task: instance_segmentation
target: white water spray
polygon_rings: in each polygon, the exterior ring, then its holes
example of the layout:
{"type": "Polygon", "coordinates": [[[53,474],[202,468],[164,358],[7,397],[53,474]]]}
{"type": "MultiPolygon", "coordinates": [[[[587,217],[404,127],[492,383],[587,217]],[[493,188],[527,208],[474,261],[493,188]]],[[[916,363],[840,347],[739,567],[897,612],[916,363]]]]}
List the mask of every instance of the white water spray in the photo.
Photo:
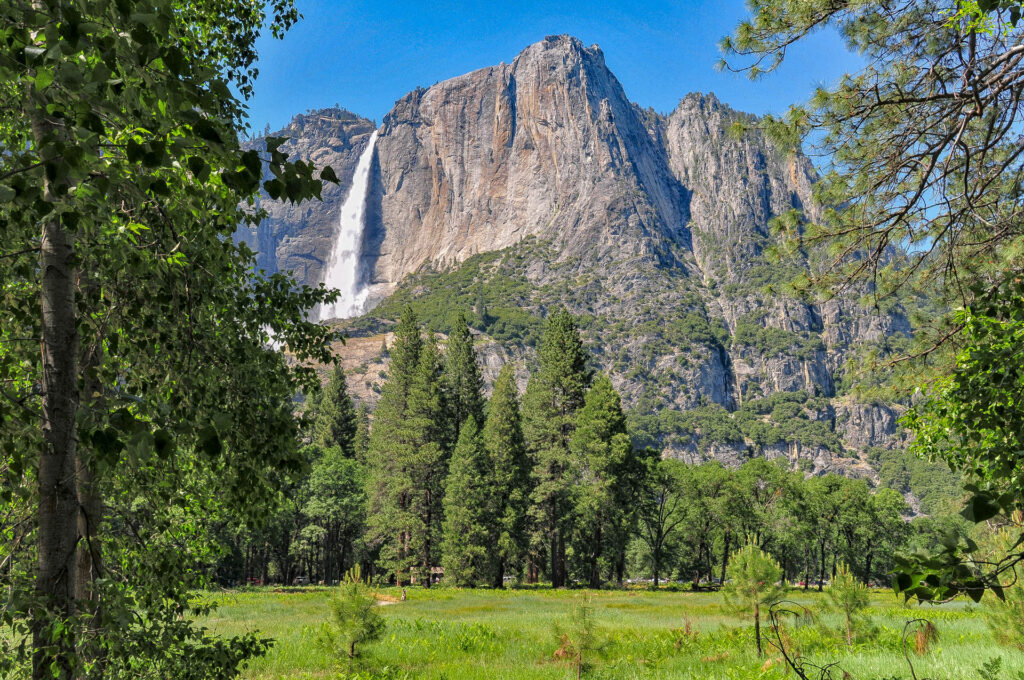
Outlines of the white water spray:
{"type": "Polygon", "coordinates": [[[325,304],[320,311],[319,320],[350,318],[362,313],[370,289],[360,275],[359,266],[365,221],[366,203],[369,186],[370,172],[377,134],[376,130],[372,133],[366,148],[359,157],[350,190],[341,208],[339,230],[324,277],[325,287],[341,291],[338,299],[332,304],[325,304]]]}

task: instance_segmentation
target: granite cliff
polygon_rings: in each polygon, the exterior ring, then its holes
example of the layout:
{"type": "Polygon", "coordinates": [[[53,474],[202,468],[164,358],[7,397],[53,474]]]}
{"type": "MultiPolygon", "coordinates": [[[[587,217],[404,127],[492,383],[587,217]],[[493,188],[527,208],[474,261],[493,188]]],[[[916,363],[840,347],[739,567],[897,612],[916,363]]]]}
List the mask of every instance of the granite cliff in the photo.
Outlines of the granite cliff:
{"type": "MultiPolygon", "coordinates": [[[[371,312],[342,323],[359,341],[340,349],[358,398],[373,404],[388,361],[380,346],[401,305],[412,304],[443,334],[452,308],[470,311],[489,379],[508,360],[519,361],[524,378],[545,309],[560,303],[579,315],[598,367],[609,372],[632,412],[638,439],[686,460],[783,457],[809,472],[841,471],[878,480],[868,458],[872,449],[900,447],[899,406],[865,402],[851,384],[845,363],[863,347],[897,341],[910,330],[900,313],[875,313],[850,299],[814,305],[784,293],[787,282],[809,265],[805,256],[770,260],[772,218],[794,211],[814,218],[817,210],[810,197],[815,171],[808,158],[777,147],[758,133],[729,134],[734,122],[752,120],[709,95],[689,94],[668,115],[641,109],[629,101],[598,48],[556,35],[528,47],[510,63],[486,68],[406,94],[383,120],[373,156],[361,266],[369,275],[371,312]]],[[[284,150],[335,168],[343,183],[326,191],[322,204],[291,206],[264,200],[270,218],[246,237],[260,253],[260,265],[270,271],[290,270],[307,283],[321,282],[337,222],[337,211],[375,124],[339,108],[298,115],[281,134],[290,138],[284,150]]]]}

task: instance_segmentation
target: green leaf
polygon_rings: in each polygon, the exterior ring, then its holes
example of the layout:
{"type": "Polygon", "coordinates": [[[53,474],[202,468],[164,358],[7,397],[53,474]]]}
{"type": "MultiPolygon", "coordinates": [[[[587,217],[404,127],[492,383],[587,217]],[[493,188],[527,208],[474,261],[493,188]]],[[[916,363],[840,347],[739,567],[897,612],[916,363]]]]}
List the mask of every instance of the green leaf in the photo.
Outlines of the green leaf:
{"type": "Polygon", "coordinates": [[[965,508],[960,514],[969,521],[977,523],[983,522],[999,514],[1002,508],[996,499],[989,494],[982,492],[970,498],[965,508]]]}
{"type": "Polygon", "coordinates": [[[211,424],[199,431],[198,444],[199,450],[208,456],[212,458],[219,456],[223,452],[223,447],[218,432],[211,424]]]}
{"type": "Polygon", "coordinates": [[[52,70],[48,69],[39,69],[36,74],[34,81],[36,89],[41,92],[45,90],[54,80],[54,75],[52,70]]]}
{"type": "Polygon", "coordinates": [[[321,170],[320,175],[320,179],[336,184],[339,184],[340,182],[335,172],[331,166],[327,166],[321,170]]]}
{"type": "Polygon", "coordinates": [[[174,441],[173,437],[165,429],[158,429],[154,434],[154,444],[158,457],[162,459],[168,458],[175,451],[174,441]]]}

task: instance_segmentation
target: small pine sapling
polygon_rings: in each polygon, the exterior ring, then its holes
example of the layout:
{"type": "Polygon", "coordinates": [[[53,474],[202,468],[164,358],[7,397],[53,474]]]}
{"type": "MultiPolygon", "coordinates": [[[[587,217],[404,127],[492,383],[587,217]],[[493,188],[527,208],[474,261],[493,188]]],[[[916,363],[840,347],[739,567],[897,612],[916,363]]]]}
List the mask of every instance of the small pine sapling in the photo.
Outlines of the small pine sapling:
{"type": "Polygon", "coordinates": [[[723,590],[726,601],[739,611],[752,614],[754,622],[755,639],[759,658],[763,654],[760,629],[761,607],[771,605],[780,599],[783,589],[777,582],[781,579],[782,571],[778,563],[752,542],[748,543],[733,554],[727,569],[728,581],[723,590]]]}
{"type": "Polygon", "coordinates": [[[575,671],[575,677],[579,680],[591,665],[589,661],[591,654],[599,651],[602,645],[596,632],[592,609],[589,599],[581,596],[574,601],[572,609],[566,622],[561,625],[556,625],[555,632],[559,646],[554,653],[555,658],[568,662],[575,671]]]}
{"type": "Polygon", "coordinates": [[[339,591],[330,601],[331,621],[324,624],[321,633],[321,642],[339,659],[345,659],[348,675],[352,674],[352,667],[359,655],[359,646],[379,639],[385,629],[385,622],[378,611],[379,604],[375,595],[362,580],[359,564],[346,573],[345,578],[339,586],[339,591]]]}
{"type": "Polygon", "coordinates": [[[831,611],[841,613],[844,618],[846,644],[852,648],[854,636],[854,628],[862,613],[869,603],[869,596],[867,586],[856,578],[845,563],[839,563],[836,569],[836,574],[830,586],[826,591],[826,606],[831,611]]]}

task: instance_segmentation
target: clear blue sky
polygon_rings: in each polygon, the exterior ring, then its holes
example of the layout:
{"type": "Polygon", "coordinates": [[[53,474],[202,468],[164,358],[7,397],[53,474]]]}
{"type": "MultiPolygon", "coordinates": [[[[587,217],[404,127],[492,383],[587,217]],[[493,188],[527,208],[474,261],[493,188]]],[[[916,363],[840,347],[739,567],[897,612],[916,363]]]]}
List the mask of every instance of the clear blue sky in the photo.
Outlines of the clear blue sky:
{"type": "Polygon", "coordinates": [[[304,18],[281,42],[266,37],[260,44],[260,73],[249,117],[257,133],[268,122],[274,130],[284,126],[294,114],[336,104],[379,122],[397,100],[410,90],[504,61],[509,63],[524,47],[552,34],[569,34],[603,49],[607,64],[621,82],[628,97],[640,105],[668,113],[688,91],[713,92],[736,109],[754,113],[783,112],[790,104],[805,100],[819,83],[833,83],[843,72],[857,68],[860,59],[846,51],[842,41],[831,32],[818,33],[790,53],[782,70],[753,84],[744,76],[713,69],[720,56],[716,43],[747,15],[742,0],[649,1],[641,3],[594,0],[587,2],[543,2],[495,0],[379,3],[365,0],[295,0],[304,18]]]}

